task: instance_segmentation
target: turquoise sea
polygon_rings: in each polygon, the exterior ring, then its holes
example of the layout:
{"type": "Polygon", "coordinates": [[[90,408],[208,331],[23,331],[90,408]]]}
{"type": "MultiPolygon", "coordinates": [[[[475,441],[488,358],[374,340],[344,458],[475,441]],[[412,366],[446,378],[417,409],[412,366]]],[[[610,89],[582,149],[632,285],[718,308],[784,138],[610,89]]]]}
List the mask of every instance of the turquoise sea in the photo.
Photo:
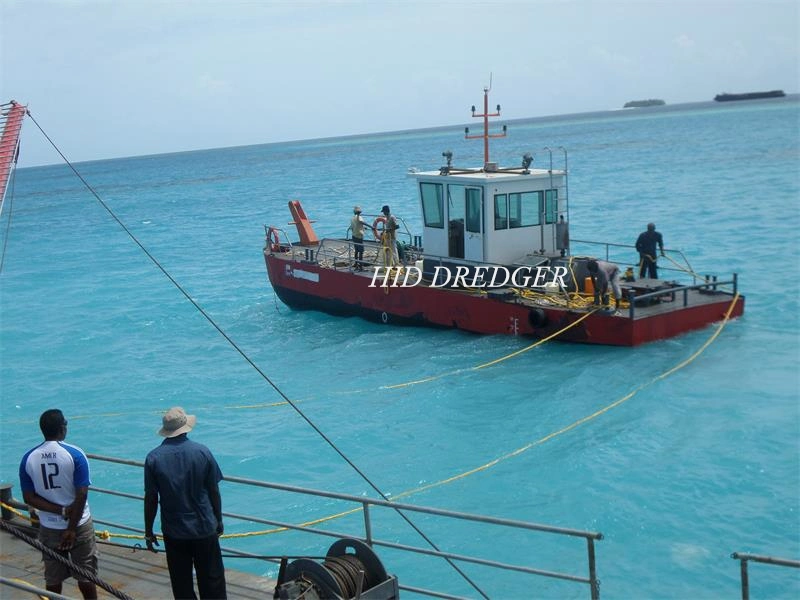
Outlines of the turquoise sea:
{"type": "MultiPolygon", "coordinates": [[[[736,551],[800,560],[800,257],[800,104],[796,98],[725,104],[706,103],[511,122],[507,138],[492,141],[492,160],[516,166],[522,154],[556,146],[569,150],[571,237],[631,244],[648,221],[655,221],[669,248],[682,250],[698,273],[737,274],[746,300],[745,317],[729,323],[695,360],[658,380],[705,345],[715,327],[633,349],[548,343],[493,366],[399,388],[383,388],[485,363],[530,345],[532,340],[393,326],[288,309],[275,298],[266,276],[262,252],[265,223],[286,227],[288,199],[300,199],[320,235],[344,236],[353,203],[374,215],[387,202],[419,234],[422,225],[408,168],[437,169],[443,150],[452,149],[456,166],[482,162],[482,143],[464,140],[462,126],[79,163],[78,171],[130,232],[258,367],[388,496],[455,478],[402,499],[416,504],[602,532],[596,553],[602,598],[734,598],[740,596],[739,563],[729,557],[736,551]],[[546,437],[608,407],[579,425],[546,437]]],[[[38,416],[45,408],[60,407],[69,418],[69,440],[88,452],[140,461],[156,444],[161,411],[178,404],[199,417],[191,437],[211,447],[226,474],[376,498],[375,492],[279,395],[203,317],[64,164],[18,170],[0,220],[3,260],[0,276],[0,479],[17,485],[18,460],[39,439],[38,416]]],[[[443,550],[489,550],[498,560],[585,574],[585,546],[577,541],[564,547],[540,535],[495,538],[458,525],[430,532],[443,550]]],[[[298,522],[330,514],[323,504],[289,504],[283,497],[223,483],[224,510],[298,522]]],[[[499,578],[465,567],[491,598],[589,598],[587,587],[544,579],[499,578]]],[[[378,551],[387,570],[406,583],[477,597],[449,566],[424,558],[413,560],[378,551]]],[[[325,540],[292,534],[226,540],[224,545],[264,555],[323,555],[325,540]]],[[[800,570],[751,564],[751,598],[800,598],[800,570]]],[[[141,528],[140,506],[95,493],[89,497],[95,516],[141,528]]],[[[93,485],[142,493],[138,470],[94,461],[93,485]]],[[[226,566],[276,576],[274,565],[228,558],[226,566]]],[[[386,535],[401,543],[421,544],[418,535],[399,522],[386,535]]],[[[229,521],[227,532],[244,532],[261,527],[229,521]]],[[[21,143],[40,132],[27,120],[21,143]]]]}

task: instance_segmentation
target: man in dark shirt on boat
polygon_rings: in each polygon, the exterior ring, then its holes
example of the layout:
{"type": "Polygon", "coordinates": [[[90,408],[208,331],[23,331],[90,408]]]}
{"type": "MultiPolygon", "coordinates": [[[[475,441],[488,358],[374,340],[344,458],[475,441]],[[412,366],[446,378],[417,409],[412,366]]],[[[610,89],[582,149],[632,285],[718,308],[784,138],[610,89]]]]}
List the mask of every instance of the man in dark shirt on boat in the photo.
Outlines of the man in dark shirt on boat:
{"type": "Polygon", "coordinates": [[[223,531],[221,500],[218,484],[223,477],[218,465],[208,448],[186,438],[196,422],[195,415],[187,415],[181,407],[173,407],[162,417],[162,428],[157,432],[166,439],[146,456],[144,471],[145,496],[144,503],[145,537],[147,548],[154,552],[157,539],[153,532],[153,525],[160,501],[162,531],[173,596],[177,599],[196,598],[193,586],[193,568],[196,574],[200,599],[226,599],[226,583],[219,538],[223,531]]]}
{"type": "Polygon", "coordinates": [[[640,255],[640,267],[639,278],[648,277],[652,279],[657,279],[656,248],[658,246],[661,256],[664,256],[664,250],[662,234],[656,231],[654,223],[648,223],[646,231],[640,234],[636,242],[636,249],[640,255]]]}
{"type": "Polygon", "coordinates": [[[608,307],[609,303],[608,291],[611,286],[615,297],[615,311],[619,310],[621,295],[621,289],[619,283],[619,269],[617,265],[608,262],[595,260],[589,260],[587,264],[587,268],[590,274],[594,290],[594,304],[599,306],[601,296],[604,307],[608,307]]]}

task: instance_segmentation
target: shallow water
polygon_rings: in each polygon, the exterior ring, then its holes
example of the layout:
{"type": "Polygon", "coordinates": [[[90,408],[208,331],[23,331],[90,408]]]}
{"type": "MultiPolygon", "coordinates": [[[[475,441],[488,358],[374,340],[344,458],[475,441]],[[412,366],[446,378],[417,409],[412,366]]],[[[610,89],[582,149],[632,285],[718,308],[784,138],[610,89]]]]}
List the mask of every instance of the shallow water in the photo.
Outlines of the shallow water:
{"type": "MultiPolygon", "coordinates": [[[[794,100],[715,105],[514,123],[507,138],[493,142],[493,159],[515,164],[524,152],[547,146],[569,149],[571,237],[631,244],[648,221],[656,221],[668,248],[683,250],[696,272],[738,273],[746,300],[745,317],[730,323],[698,358],[662,380],[653,380],[691,356],[712,335],[714,327],[634,349],[548,343],[497,365],[391,390],[379,388],[485,363],[527,346],[530,340],[414,328],[387,327],[361,320],[288,310],[271,293],[261,254],[265,224],[286,225],[286,200],[300,198],[319,235],[344,235],[353,203],[374,214],[386,202],[418,233],[421,225],[407,167],[436,168],[445,149],[453,149],[455,165],[481,162],[481,143],[461,140],[460,128],[235,148],[84,163],[76,167],[110,209],[179,285],[344,454],[388,496],[447,479],[500,459],[489,468],[403,499],[407,502],[594,531],[606,536],[596,547],[603,598],[727,598],[739,596],[739,567],[729,554],[738,551],[800,559],[800,410],[797,231],[800,224],[800,105],[794,100]],[[512,454],[613,403],[645,384],[634,396],[583,424],[512,454]]],[[[69,440],[93,453],[139,460],[156,444],[161,411],[178,404],[199,416],[193,438],[211,447],[226,474],[375,497],[370,487],[288,406],[277,393],[206,320],[64,165],[19,170],[2,217],[5,250],[0,297],[1,478],[17,485],[18,460],[39,438],[37,417],[45,408],[61,407],[70,419],[69,440]]],[[[499,544],[485,531],[426,523],[426,532],[447,550],[491,549],[499,560],[584,573],[585,547],[579,543],[565,546],[543,536],[513,536],[499,544]]],[[[225,510],[299,522],[335,511],[324,505],[299,504],[223,484],[225,510]]],[[[381,552],[387,570],[420,584],[475,596],[453,571],[425,558],[412,560],[381,552]]],[[[588,597],[585,587],[539,579],[534,590],[511,576],[500,580],[474,568],[475,578],[491,597],[588,597]]],[[[793,569],[753,565],[750,572],[752,598],[795,598],[800,592],[800,575],[793,569]]],[[[226,545],[261,554],[322,553],[319,540],[294,536],[227,540],[226,545]]],[[[141,494],[142,484],[135,469],[93,462],[93,484],[141,494]]],[[[93,493],[94,514],[140,526],[138,511],[93,493]]],[[[421,542],[406,526],[387,518],[388,535],[409,544],[421,542]]],[[[235,568],[275,574],[260,563],[236,560],[235,568]]],[[[249,531],[252,526],[230,522],[227,531],[249,531]]]]}

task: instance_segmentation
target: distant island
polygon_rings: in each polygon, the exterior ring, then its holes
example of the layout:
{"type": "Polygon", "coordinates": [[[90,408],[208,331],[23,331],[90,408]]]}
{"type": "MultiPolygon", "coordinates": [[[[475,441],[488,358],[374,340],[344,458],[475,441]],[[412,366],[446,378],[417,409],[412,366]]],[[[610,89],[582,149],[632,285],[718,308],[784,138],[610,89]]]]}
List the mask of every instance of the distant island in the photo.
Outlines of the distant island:
{"type": "Polygon", "coordinates": [[[624,108],[634,108],[654,106],[660,106],[665,105],[665,101],[660,99],[647,99],[645,100],[638,100],[626,102],[624,105],[624,108]]]}
{"type": "Polygon", "coordinates": [[[719,102],[728,101],[746,100],[784,97],[785,95],[784,90],[771,90],[773,91],[759,92],[755,92],[739,94],[722,93],[715,96],[714,100],[719,102]]]}

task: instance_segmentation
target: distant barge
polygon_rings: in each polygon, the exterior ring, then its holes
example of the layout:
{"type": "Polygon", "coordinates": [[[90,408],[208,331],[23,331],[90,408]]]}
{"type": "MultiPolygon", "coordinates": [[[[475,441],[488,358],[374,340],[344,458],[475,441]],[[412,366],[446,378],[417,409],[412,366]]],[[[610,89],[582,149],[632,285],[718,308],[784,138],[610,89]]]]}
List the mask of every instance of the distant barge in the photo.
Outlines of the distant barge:
{"type": "Polygon", "coordinates": [[[638,100],[630,101],[625,103],[623,108],[637,108],[655,106],[661,106],[665,105],[665,101],[661,99],[647,99],[645,100],[638,100]]]}
{"type": "Polygon", "coordinates": [[[774,98],[784,97],[785,95],[784,90],[772,90],[774,91],[760,92],[755,92],[740,94],[735,94],[725,93],[716,95],[714,100],[719,102],[757,99],[774,98]]]}

